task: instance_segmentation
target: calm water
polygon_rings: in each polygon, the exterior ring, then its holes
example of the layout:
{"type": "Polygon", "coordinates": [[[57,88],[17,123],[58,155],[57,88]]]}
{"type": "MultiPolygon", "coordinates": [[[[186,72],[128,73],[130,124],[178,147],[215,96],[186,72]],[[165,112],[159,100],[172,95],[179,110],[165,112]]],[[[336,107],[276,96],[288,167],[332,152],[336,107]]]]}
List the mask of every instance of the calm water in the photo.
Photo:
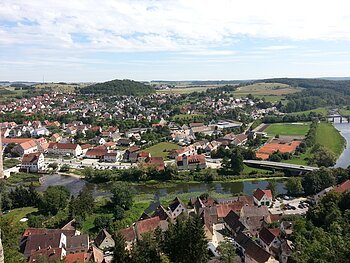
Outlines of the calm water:
{"type": "MultiPolygon", "coordinates": [[[[174,194],[202,192],[214,192],[224,194],[230,194],[234,195],[240,193],[251,195],[257,187],[264,189],[267,187],[269,181],[263,180],[257,181],[233,182],[194,183],[183,183],[171,184],[165,187],[157,187],[153,185],[141,185],[133,186],[138,194],[154,194],[154,200],[157,200],[161,197],[167,196],[169,194],[174,194]]],[[[93,191],[93,196],[109,196],[110,185],[99,185],[88,183],[84,180],[72,177],[59,175],[46,175],[43,184],[38,189],[39,191],[43,191],[50,185],[63,185],[70,191],[72,195],[77,195],[85,185],[93,191]]],[[[277,189],[279,193],[285,193],[284,185],[283,181],[277,181],[277,189]]]]}
{"type": "Polygon", "coordinates": [[[335,128],[339,130],[341,134],[346,140],[346,147],[341,155],[338,159],[336,163],[335,167],[347,168],[350,164],[350,123],[347,123],[347,121],[340,123],[339,120],[336,120],[334,124],[335,128]]]}

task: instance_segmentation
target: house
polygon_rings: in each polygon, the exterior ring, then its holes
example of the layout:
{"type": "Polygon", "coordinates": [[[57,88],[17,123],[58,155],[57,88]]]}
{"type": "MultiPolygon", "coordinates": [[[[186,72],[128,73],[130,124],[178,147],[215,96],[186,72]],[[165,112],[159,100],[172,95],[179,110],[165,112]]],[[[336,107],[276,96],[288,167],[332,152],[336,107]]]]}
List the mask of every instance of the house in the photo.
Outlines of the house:
{"type": "Polygon", "coordinates": [[[169,212],[172,218],[172,219],[176,219],[180,214],[184,212],[186,213],[187,211],[187,209],[183,202],[177,197],[171,202],[171,204],[169,206],[169,212]]]}
{"type": "Polygon", "coordinates": [[[44,166],[44,155],[41,153],[37,153],[39,152],[35,153],[25,154],[22,159],[21,164],[20,170],[28,172],[31,172],[36,173],[42,170],[44,166]]]}
{"type": "Polygon", "coordinates": [[[144,162],[140,164],[144,167],[148,167],[153,168],[159,171],[164,171],[165,169],[165,163],[162,157],[147,157],[144,162]]]}
{"type": "Polygon", "coordinates": [[[137,239],[142,240],[142,235],[149,232],[153,232],[156,228],[160,227],[163,231],[167,230],[168,226],[168,222],[167,221],[159,220],[161,219],[157,216],[149,218],[139,221],[138,220],[135,224],[135,231],[137,238],[137,239]]]}
{"type": "Polygon", "coordinates": [[[258,235],[259,243],[267,252],[273,253],[273,251],[277,251],[279,248],[281,244],[281,242],[279,238],[280,233],[280,229],[279,228],[271,229],[264,227],[260,230],[260,231],[258,235]]]}
{"type": "Polygon", "coordinates": [[[108,151],[105,149],[95,148],[94,148],[87,150],[87,151],[85,155],[85,158],[96,159],[103,159],[105,155],[106,155],[108,151]]]}
{"type": "Polygon", "coordinates": [[[28,262],[30,263],[34,263],[38,262],[43,259],[47,259],[47,262],[52,262],[59,261],[65,258],[66,256],[66,252],[64,248],[54,248],[46,247],[48,248],[38,249],[36,250],[31,253],[28,262]]]}
{"type": "Polygon", "coordinates": [[[115,246],[115,242],[111,234],[109,233],[104,229],[102,229],[98,234],[95,240],[95,243],[97,247],[103,250],[114,247],[115,246]]]}
{"type": "Polygon", "coordinates": [[[38,151],[38,147],[35,141],[33,140],[27,140],[25,141],[20,143],[13,148],[12,151],[20,155],[21,156],[25,154],[33,153],[38,151]]]}
{"type": "Polygon", "coordinates": [[[254,201],[255,204],[259,206],[268,206],[272,205],[272,199],[273,199],[271,190],[261,190],[259,187],[254,193],[253,195],[254,201]]]}
{"type": "Polygon", "coordinates": [[[249,232],[251,236],[257,236],[262,227],[267,225],[267,224],[272,222],[271,219],[270,214],[267,207],[265,206],[243,206],[240,213],[240,221],[242,222],[249,232]]]}
{"type": "Polygon", "coordinates": [[[133,146],[129,148],[125,151],[123,158],[124,161],[130,161],[130,156],[132,153],[136,153],[136,157],[137,156],[137,152],[141,149],[137,146],[133,146]]]}
{"type": "MultiPolygon", "coordinates": [[[[81,252],[77,252],[79,253],[69,254],[64,258],[64,262],[67,263],[83,263],[92,262],[90,261],[91,255],[91,253],[81,252]]],[[[50,260],[49,261],[50,263],[50,260]]]]}
{"type": "Polygon", "coordinates": [[[79,235],[67,236],[66,241],[66,246],[67,254],[82,252],[88,252],[90,247],[89,246],[89,236],[86,234],[83,234],[79,235]]]}
{"type": "Polygon", "coordinates": [[[231,210],[223,219],[225,227],[229,230],[231,234],[235,236],[235,235],[246,230],[246,228],[242,223],[238,214],[231,210]]]}
{"type": "Polygon", "coordinates": [[[120,153],[118,152],[108,152],[104,155],[103,159],[105,162],[109,162],[114,163],[119,159],[120,153]]]}
{"type": "Polygon", "coordinates": [[[206,159],[204,155],[195,155],[189,156],[183,155],[185,156],[178,156],[176,159],[176,164],[178,169],[181,170],[190,170],[201,169],[205,169],[207,165],[206,164],[206,159]]]}
{"type": "Polygon", "coordinates": [[[239,251],[244,255],[244,259],[243,262],[248,263],[278,263],[278,261],[274,259],[274,257],[269,253],[262,248],[249,237],[243,233],[239,233],[235,238],[234,236],[234,244],[239,251]]]}
{"type": "Polygon", "coordinates": [[[33,130],[32,134],[31,135],[35,137],[42,136],[48,136],[50,135],[50,131],[45,127],[43,127],[33,130]]]}
{"type": "Polygon", "coordinates": [[[56,133],[54,134],[50,137],[50,140],[53,142],[59,142],[62,138],[62,136],[60,134],[56,133]]]}
{"type": "Polygon", "coordinates": [[[102,145],[106,143],[106,140],[103,138],[98,136],[96,137],[92,139],[91,138],[91,143],[93,144],[102,145]]]}
{"type": "Polygon", "coordinates": [[[133,245],[136,241],[136,234],[133,226],[126,228],[120,230],[120,234],[124,237],[126,245],[126,249],[131,250],[133,245]]]}
{"type": "Polygon", "coordinates": [[[137,160],[138,162],[142,162],[146,160],[146,159],[151,157],[151,154],[150,153],[145,151],[140,151],[142,152],[138,152],[137,160]]]}
{"type": "Polygon", "coordinates": [[[67,143],[49,143],[48,150],[48,154],[59,155],[65,155],[78,156],[82,154],[82,149],[80,145],[79,144],[67,143]]]}
{"type": "Polygon", "coordinates": [[[122,138],[118,140],[117,143],[118,146],[125,146],[129,147],[134,145],[135,143],[131,140],[127,138],[122,138]]]}

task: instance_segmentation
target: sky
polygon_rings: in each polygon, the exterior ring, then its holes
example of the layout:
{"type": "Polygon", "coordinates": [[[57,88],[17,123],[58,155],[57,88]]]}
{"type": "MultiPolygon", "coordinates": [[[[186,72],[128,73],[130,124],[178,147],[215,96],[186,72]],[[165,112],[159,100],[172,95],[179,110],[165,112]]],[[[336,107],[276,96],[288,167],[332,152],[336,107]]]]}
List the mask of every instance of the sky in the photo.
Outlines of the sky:
{"type": "Polygon", "coordinates": [[[58,81],[75,82],[105,81],[113,79],[156,80],[222,80],[255,79],[277,77],[350,77],[350,1],[338,0],[327,1],[319,0],[176,0],[0,0],[0,80],[17,81],[37,81],[54,82],[58,81]]]}

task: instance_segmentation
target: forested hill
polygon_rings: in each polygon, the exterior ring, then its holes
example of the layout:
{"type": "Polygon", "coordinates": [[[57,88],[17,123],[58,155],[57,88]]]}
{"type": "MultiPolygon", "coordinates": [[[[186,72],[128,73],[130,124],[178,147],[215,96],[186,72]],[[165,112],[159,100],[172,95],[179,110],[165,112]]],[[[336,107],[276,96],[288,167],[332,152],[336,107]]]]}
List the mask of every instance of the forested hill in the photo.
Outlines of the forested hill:
{"type": "Polygon", "coordinates": [[[111,96],[116,95],[129,95],[138,96],[150,94],[154,92],[154,89],[150,86],[146,85],[142,83],[131,80],[114,80],[95,84],[79,89],[82,94],[102,94],[111,96]]]}
{"type": "Polygon", "coordinates": [[[288,101],[286,105],[280,105],[280,110],[288,113],[292,112],[305,111],[315,109],[321,107],[335,107],[346,106],[350,104],[350,80],[336,80],[314,79],[286,78],[277,78],[275,79],[270,79],[260,80],[260,82],[271,83],[280,83],[289,85],[295,87],[299,87],[304,88],[302,92],[286,95],[287,102],[288,101]]]}
{"type": "Polygon", "coordinates": [[[335,80],[319,79],[297,78],[273,78],[275,79],[270,79],[260,80],[257,82],[277,83],[281,83],[289,85],[294,87],[311,88],[320,88],[331,89],[347,93],[345,94],[350,94],[350,80],[335,80]]]}

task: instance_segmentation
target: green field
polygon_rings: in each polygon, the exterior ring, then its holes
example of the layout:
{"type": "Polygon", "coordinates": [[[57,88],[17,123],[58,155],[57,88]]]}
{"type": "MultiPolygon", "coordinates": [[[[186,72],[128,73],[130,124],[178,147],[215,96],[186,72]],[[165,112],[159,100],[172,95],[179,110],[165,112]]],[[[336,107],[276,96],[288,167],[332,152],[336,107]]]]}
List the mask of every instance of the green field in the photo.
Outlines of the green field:
{"type": "Polygon", "coordinates": [[[212,88],[216,88],[221,86],[223,85],[208,85],[206,86],[179,86],[175,88],[172,88],[160,90],[155,91],[158,93],[173,94],[187,94],[195,92],[204,92],[208,89],[212,88]]]}
{"type": "Polygon", "coordinates": [[[173,143],[167,142],[162,142],[145,149],[143,150],[146,151],[150,153],[152,157],[160,157],[167,158],[169,151],[173,150],[174,149],[178,149],[181,147],[178,145],[173,143]]]}
{"type": "Polygon", "coordinates": [[[317,143],[324,146],[336,154],[336,156],[340,156],[344,148],[345,144],[346,143],[344,138],[340,135],[339,131],[330,123],[322,122],[317,125],[316,134],[316,143],[317,143]]]}
{"type": "Polygon", "coordinates": [[[276,124],[271,124],[269,127],[264,130],[269,136],[281,135],[292,136],[302,136],[306,135],[309,129],[309,123],[274,123],[276,124]]]}
{"type": "Polygon", "coordinates": [[[4,218],[8,217],[13,218],[14,222],[19,222],[19,220],[25,217],[30,214],[38,211],[38,209],[33,207],[26,207],[22,208],[17,208],[12,210],[7,214],[3,215],[4,218]]]}
{"type": "Polygon", "coordinates": [[[306,111],[302,111],[298,112],[289,113],[289,115],[298,115],[303,114],[307,115],[311,113],[312,112],[323,115],[324,116],[326,116],[328,113],[328,109],[326,108],[319,108],[315,109],[306,111]]]}
{"type": "Polygon", "coordinates": [[[339,112],[340,115],[345,116],[350,116],[350,110],[344,109],[340,109],[339,112]]]}
{"type": "MultiPolygon", "coordinates": [[[[300,90],[302,89],[298,88],[292,87],[288,85],[279,83],[266,83],[260,82],[262,83],[253,83],[255,84],[239,87],[236,91],[232,92],[237,96],[245,96],[249,94],[253,94],[252,95],[257,97],[268,96],[275,96],[278,97],[279,95],[281,100],[283,95],[285,95],[294,93],[302,91],[300,90]]],[[[270,99],[272,98],[270,97],[266,97],[270,99]]]]}
{"type": "Polygon", "coordinates": [[[188,121],[199,120],[204,118],[207,116],[204,114],[178,114],[176,115],[172,118],[174,122],[175,121],[188,121]]]}

